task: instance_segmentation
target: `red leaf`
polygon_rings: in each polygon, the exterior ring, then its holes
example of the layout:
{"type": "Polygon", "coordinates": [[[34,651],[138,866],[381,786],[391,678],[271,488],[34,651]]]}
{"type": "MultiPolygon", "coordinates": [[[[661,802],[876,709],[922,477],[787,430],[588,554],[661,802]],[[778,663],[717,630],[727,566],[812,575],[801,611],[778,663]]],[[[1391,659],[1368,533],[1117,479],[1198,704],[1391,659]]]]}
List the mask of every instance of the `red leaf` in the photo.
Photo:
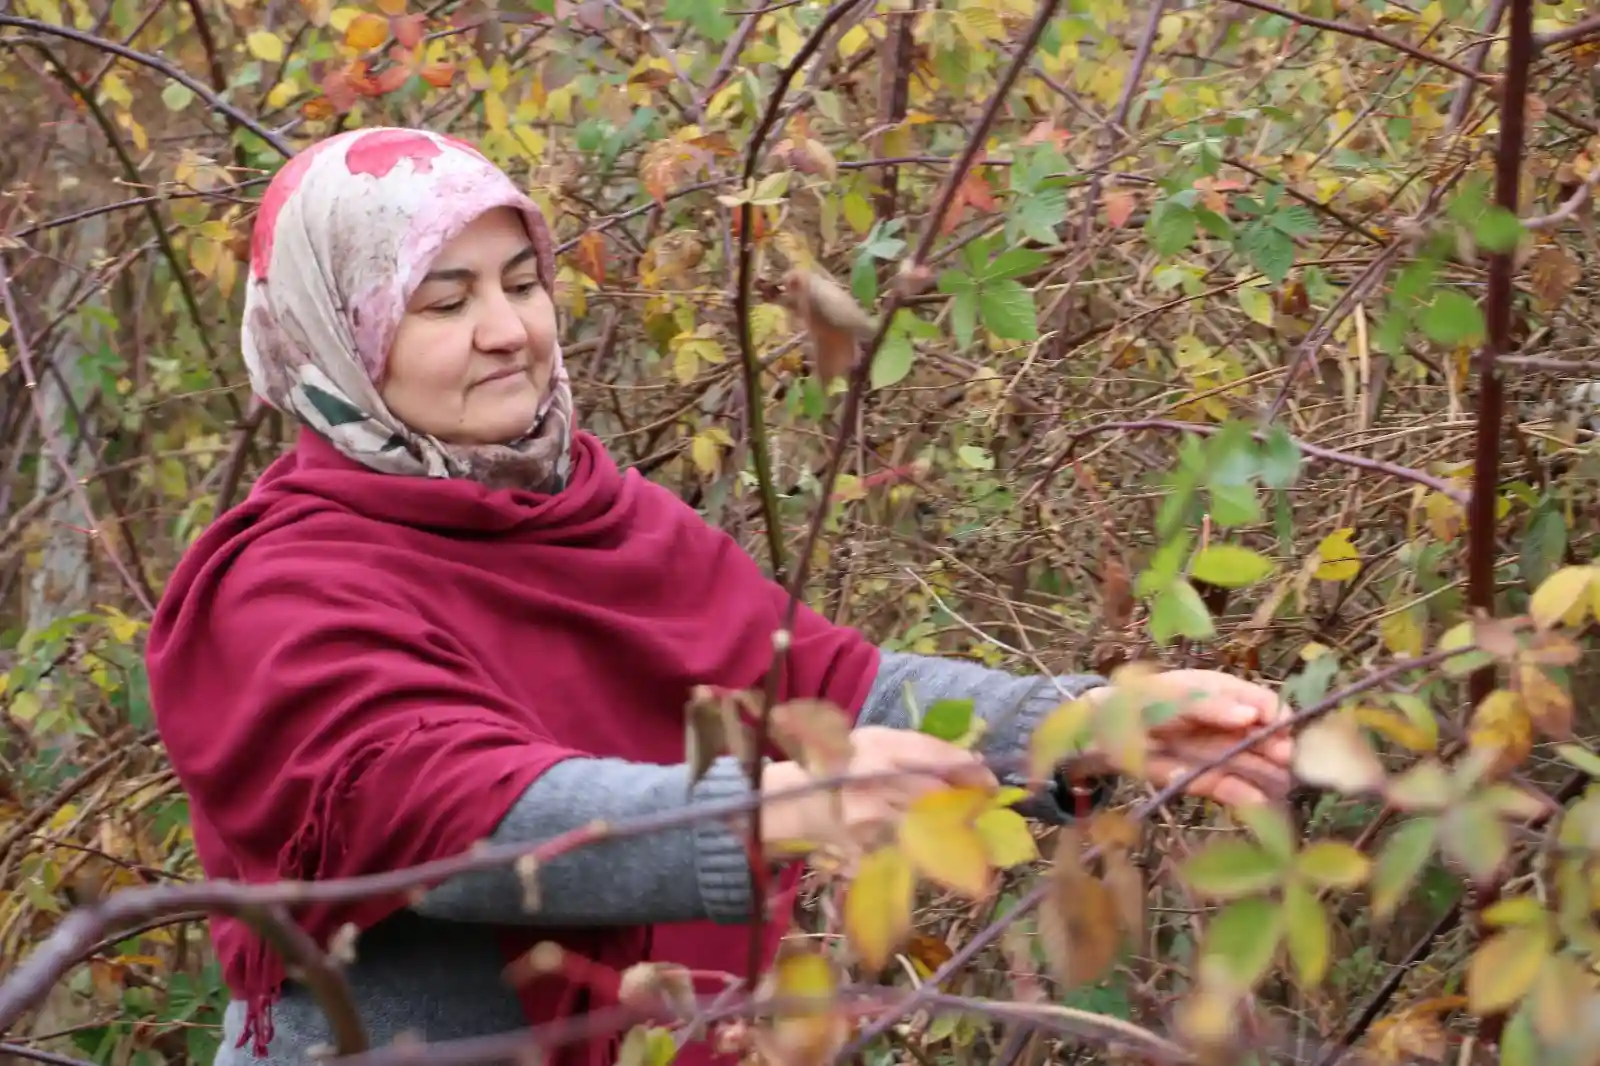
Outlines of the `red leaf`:
{"type": "Polygon", "coordinates": [[[414,48],[423,41],[426,16],[420,13],[390,19],[390,31],[398,43],[406,49],[414,48]]]}

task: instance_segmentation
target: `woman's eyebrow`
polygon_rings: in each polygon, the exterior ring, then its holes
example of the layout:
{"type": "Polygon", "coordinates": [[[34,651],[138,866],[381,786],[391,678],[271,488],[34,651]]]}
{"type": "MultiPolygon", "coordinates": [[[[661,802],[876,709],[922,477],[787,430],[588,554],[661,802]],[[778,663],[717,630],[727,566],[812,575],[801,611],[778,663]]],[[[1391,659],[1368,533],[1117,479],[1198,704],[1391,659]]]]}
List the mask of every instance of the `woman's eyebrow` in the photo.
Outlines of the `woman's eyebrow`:
{"type": "MultiPolygon", "coordinates": [[[[429,271],[422,280],[423,285],[430,282],[452,282],[456,281],[471,282],[478,277],[478,272],[470,268],[447,268],[438,270],[429,271]]],[[[506,260],[502,268],[502,272],[508,272],[537,255],[537,248],[530,244],[506,260]]]]}

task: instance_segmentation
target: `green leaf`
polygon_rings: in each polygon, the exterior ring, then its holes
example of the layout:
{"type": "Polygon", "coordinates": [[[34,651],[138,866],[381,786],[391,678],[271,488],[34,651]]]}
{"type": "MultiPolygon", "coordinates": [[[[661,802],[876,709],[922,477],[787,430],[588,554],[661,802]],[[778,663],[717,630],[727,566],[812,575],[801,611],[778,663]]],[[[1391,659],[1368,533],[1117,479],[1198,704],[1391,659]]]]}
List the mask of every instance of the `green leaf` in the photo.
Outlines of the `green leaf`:
{"type": "Polygon", "coordinates": [[[1191,209],[1172,199],[1159,201],[1152,209],[1146,221],[1146,234],[1152,250],[1161,256],[1171,256],[1183,250],[1196,238],[1196,217],[1191,209]]]}
{"type": "Polygon", "coordinates": [[[1311,843],[1302,849],[1295,861],[1296,872],[1320,888],[1352,889],[1366,881],[1372,869],[1372,861],[1355,847],[1338,841],[1324,840],[1311,843]]]}
{"type": "Polygon", "coordinates": [[[1038,337],[1037,311],[1032,292],[1019,282],[1012,280],[998,280],[983,282],[978,295],[978,305],[985,327],[997,336],[1008,340],[1032,340],[1038,337]]]}
{"type": "Polygon", "coordinates": [[[1522,222],[1515,214],[1498,205],[1492,205],[1478,217],[1474,224],[1474,238],[1479,245],[1492,252],[1502,253],[1514,250],[1524,231],[1522,222]]]}
{"type": "Polygon", "coordinates": [[[1275,956],[1283,934],[1284,914],[1280,906],[1262,897],[1254,897],[1229,903],[1214,915],[1205,930],[1199,968],[1202,983],[1223,985],[1241,989],[1253,986],[1264,974],[1275,956]]]}
{"type": "Polygon", "coordinates": [[[1049,261],[1049,256],[1042,252],[1024,247],[1017,247],[1004,252],[993,260],[981,276],[984,281],[1015,279],[1039,268],[1049,261]]]}
{"type": "Polygon", "coordinates": [[[1225,485],[1213,483],[1209,488],[1210,515],[1215,526],[1226,529],[1255,524],[1262,520],[1263,512],[1256,487],[1248,484],[1225,485]]]}
{"type": "Polygon", "coordinates": [[[1194,640],[1203,640],[1215,635],[1215,625],[1200,595],[1187,580],[1176,579],[1157,594],[1152,603],[1149,623],[1152,635],[1158,644],[1168,644],[1176,635],[1194,640]]]}
{"type": "Polygon", "coordinates": [[[669,21],[687,21],[699,32],[716,44],[722,44],[732,32],[732,22],[724,13],[721,0],[666,0],[662,18],[669,21]]]}
{"type": "Polygon", "coordinates": [[[1277,807],[1261,804],[1253,804],[1232,809],[1231,813],[1235,819],[1248,827],[1267,851],[1287,865],[1293,858],[1296,845],[1293,828],[1286,814],[1277,807]]]}
{"type": "Polygon", "coordinates": [[[1509,850],[1509,841],[1506,828],[1494,811],[1485,804],[1467,802],[1459,803],[1440,817],[1440,844],[1442,850],[1463,865],[1474,878],[1485,879],[1493,875],[1504,861],[1509,850]]]}
{"type": "Polygon", "coordinates": [[[903,330],[895,329],[886,337],[883,345],[875,356],[870,372],[870,385],[874,390],[889,387],[900,382],[909,374],[914,358],[914,348],[908,335],[903,330]]]}
{"type": "Polygon", "coordinates": [[[1276,568],[1274,563],[1259,553],[1239,545],[1227,543],[1214,543],[1201,550],[1191,564],[1190,573],[1193,578],[1226,588],[1240,588],[1254,584],[1273,573],[1276,568]]]}
{"type": "Polygon", "coordinates": [[[1284,281],[1293,265],[1294,259],[1294,246],[1291,238],[1275,229],[1263,229],[1260,237],[1252,243],[1252,258],[1254,263],[1269,280],[1276,284],[1284,281]]]}
{"type": "Polygon", "coordinates": [[[1485,336],[1485,321],[1482,312],[1472,298],[1456,288],[1444,288],[1436,293],[1431,303],[1421,310],[1419,326],[1430,339],[1442,345],[1451,346],[1477,344],[1485,336]]]}
{"type": "Polygon", "coordinates": [[[967,444],[956,448],[956,455],[963,465],[976,470],[994,470],[995,461],[992,455],[986,450],[976,445],[967,444]]]}
{"type": "Polygon", "coordinates": [[[1536,587],[1555,570],[1564,558],[1568,542],[1568,530],[1559,506],[1542,505],[1530,515],[1522,540],[1519,555],[1519,569],[1523,580],[1536,587]]]}
{"type": "Polygon", "coordinates": [[[1310,890],[1296,882],[1285,887],[1284,898],[1284,914],[1286,941],[1290,958],[1302,983],[1308,986],[1318,986],[1326,974],[1331,957],[1332,939],[1326,911],[1310,890]]]}
{"type": "Polygon", "coordinates": [[[1432,854],[1440,823],[1436,816],[1414,818],[1399,827],[1384,844],[1375,863],[1369,888],[1374,916],[1381,921],[1393,915],[1412,887],[1432,854]]]}
{"type": "Polygon", "coordinates": [[[941,699],[933,702],[923,712],[919,731],[946,741],[956,742],[966,737],[971,728],[974,714],[974,701],[970,699],[941,699]]]}
{"type": "Polygon", "coordinates": [[[1301,455],[1299,447],[1286,428],[1281,423],[1274,423],[1267,431],[1260,455],[1261,459],[1260,477],[1263,484],[1272,489],[1286,489],[1297,479],[1301,464],[1301,455]]]}
{"type": "Polygon", "coordinates": [[[1247,841],[1239,839],[1226,839],[1212,844],[1190,857],[1180,868],[1180,877],[1196,892],[1212,898],[1224,900],[1259,894],[1278,885],[1288,870],[1282,858],[1247,841]]]}
{"type": "Polygon", "coordinates": [[[1055,228],[1066,219],[1068,205],[1067,192],[1062,189],[1043,189],[1020,198],[1014,206],[1011,217],[1015,222],[1018,232],[1013,236],[1026,238],[1044,244],[1055,245],[1059,239],[1055,228]]]}
{"type": "Polygon", "coordinates": [[[180,83],[174,81],[168,83],[161,93],[162,102],[170,111],[182,111],[191,105],[195,97],[193,91],[180,83]]]}
{"type": "Polygon", "coordinates": [[[960,348],[970,348],[975,338],[978,312],[978,297],[976,284],[969,275],[953,270],[947,270],[941,274],[938,283],[939,290],[952,295],[951,310],[951,329],[960,348]]]}
{"type": "Polygon", "coordinates": [[[1315,233],[1318,228],[1315,216],[1308,208],[1298,205],[1293,205],[1281,209],[1271,217],[1270,222],[1275,229],[1289,237],[1308,236],[1315,233]]]}

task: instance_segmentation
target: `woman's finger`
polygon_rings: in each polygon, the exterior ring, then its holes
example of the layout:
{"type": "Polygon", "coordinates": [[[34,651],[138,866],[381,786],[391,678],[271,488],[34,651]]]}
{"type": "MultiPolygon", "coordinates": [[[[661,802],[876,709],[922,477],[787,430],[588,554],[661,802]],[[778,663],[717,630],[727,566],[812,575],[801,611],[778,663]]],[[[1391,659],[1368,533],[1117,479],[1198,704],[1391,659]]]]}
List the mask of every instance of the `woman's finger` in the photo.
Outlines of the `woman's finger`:
{"type": "MultiPolygon", "coordinates": [[[[1163,731],[1152,731],[1152,738],[1156,743],[1174,747],[1198,739],[1214,739],[1220,741],[1223,747],[1232,747],[1258,730],[1260,726],[1254,723],[1239,729],[1222,730],[1211,728],[1192,722],[1181,722],[1163,731]]],[[[1287,768],[1293,762],[1294,738],[1283,731],[1258,741],[1247,750],[1255,753],[1273,763],[1287,768]]]]}
{"type": "Polygon", "coordinates": [[[1237,676],[1214,670],[1178,670],[1159,676],[1163,686],[1172,686],[1178,695],[1196,692],[1203,694],[1202,698],[1193,700],[1184,717],[1215,724],[1219,728],[1239,728],[1250,722],[1262,725],[1277,721],[1290,711],[1275,691],[1237,676]]]}
{"type": "MultiPolygon", "coordinates": [[[[1222,771],[1248,780],[1261,790],[1279,795],[1287,794],[1292,786],[1292,776],[1288,769],[1250,750],[1231,757],[1219,767],[1222,771]]],[[[1183,743],[1162,745],[1158,750],[1160,754],[1177,758],[1195,765],[1203,765],[1216,761],[1232,748],[1235,741],[1228,738],[1195,737],[1186,739],[1183,743]]]]}
{"type": "MultiPolygon", "coordinates": [[[[1270,802],[1267,794],[1247,781],[1222,771],[1208,770],[1184,787],[1184,792],[1189,795],[1213,800],[1226,805],[1239,805],[1270,802]]],[[[1148,761],[1151,779],[1163,786],[1192,771],[1196,764],[1165,756],[1157,756],[1148,761]]]]}

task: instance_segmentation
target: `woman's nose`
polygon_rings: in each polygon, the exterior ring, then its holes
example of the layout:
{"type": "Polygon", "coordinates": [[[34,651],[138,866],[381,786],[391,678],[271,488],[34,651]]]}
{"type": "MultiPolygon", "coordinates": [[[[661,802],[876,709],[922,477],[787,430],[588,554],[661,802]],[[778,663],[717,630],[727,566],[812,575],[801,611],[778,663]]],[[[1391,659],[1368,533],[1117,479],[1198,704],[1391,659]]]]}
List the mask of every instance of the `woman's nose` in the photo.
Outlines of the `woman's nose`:
{"type": "Polygon", "coordinates": [[[518,351],[527,344],[527,329],[516,307],[503,291],[498,290],[484,299],[481,305],[481,313],[477,323],[475,341],[480,350],[493,352],[518,351]]]}

